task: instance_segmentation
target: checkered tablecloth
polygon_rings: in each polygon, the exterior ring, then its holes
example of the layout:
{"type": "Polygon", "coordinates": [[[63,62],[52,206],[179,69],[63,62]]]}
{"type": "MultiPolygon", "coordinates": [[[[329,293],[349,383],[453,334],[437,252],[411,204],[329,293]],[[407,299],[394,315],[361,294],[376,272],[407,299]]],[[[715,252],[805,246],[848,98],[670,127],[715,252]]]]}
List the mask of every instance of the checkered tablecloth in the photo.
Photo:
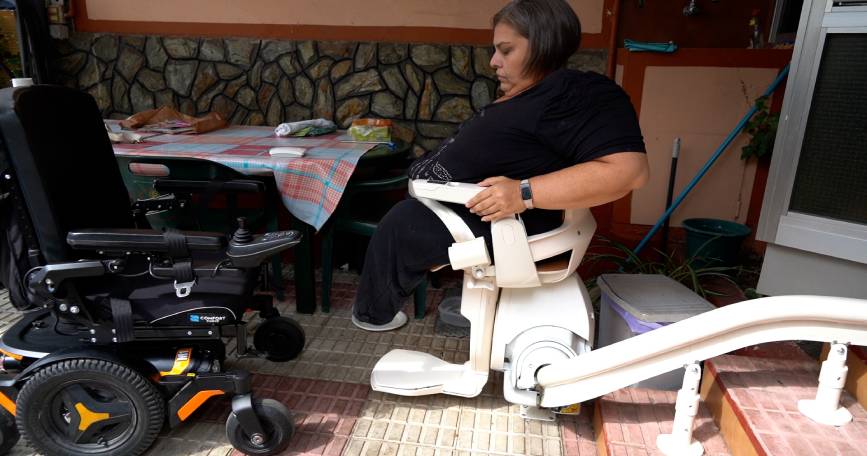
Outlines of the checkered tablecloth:
{"type": "Polygon", "coordinates": [[[180,157],[204,159],[220,163],[245,174],[256,175],[273,175],[285,206],[297,218],[319,230],[334,211],[361,156],[377,144],[340,141],[340,133],[306,138],[283,138],[275,136],[272,127],[234,126],[200,135],[162,135],[150,137],[140,144],[114,144],[115,155],[151,157],[180,157]],[[303,158],[277,158],[269,156],[269,148],[277,146],[291,146],[308,148],[303,158]]]}

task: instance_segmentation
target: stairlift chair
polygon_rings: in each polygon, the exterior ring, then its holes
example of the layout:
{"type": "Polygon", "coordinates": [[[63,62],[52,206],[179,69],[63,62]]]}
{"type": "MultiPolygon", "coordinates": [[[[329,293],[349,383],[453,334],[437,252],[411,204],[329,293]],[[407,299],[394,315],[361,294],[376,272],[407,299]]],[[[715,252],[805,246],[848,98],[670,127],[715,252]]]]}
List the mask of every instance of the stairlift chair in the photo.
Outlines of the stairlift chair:
{"type": "Polygon", "coordinates": [[[489,257],[484,238],[475,236],[459,216],[438,201],[463,204],[484,188],[476,185],[415,180],[410,182],[409,192],[434,212],[443,222],[456,240],[448,250],[452,269],[464,271],[461,312],[470,322],[470,357],[465,364],[452,364],[427,353],[397,349],[389,352],[375,364],[371,377],[373,390],[407,396],[416,396],[441,393],[472,398],[482,391],[491,369],[504,372],[504,396],[509,402],[522,405],[522,415],[539,419],[554,419],[552,411],[535,407],[540,403],[535,378],[536,372],[542,367],[558,361],[567,360],[589,351],[593,338],[594,318],[588,293],[576,271],[596,229],[596,224],[589,210],[584,208],[565,211],[563,225],[549,232],[528,236],[519,217],[492,222],[494,264],[489,257]]]}

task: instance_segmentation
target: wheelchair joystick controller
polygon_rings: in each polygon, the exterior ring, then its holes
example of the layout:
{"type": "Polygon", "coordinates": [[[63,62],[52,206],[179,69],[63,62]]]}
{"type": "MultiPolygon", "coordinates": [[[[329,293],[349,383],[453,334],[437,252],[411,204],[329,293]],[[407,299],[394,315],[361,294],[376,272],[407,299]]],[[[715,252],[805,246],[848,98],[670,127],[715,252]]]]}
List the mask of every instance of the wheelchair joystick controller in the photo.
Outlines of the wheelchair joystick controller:
{"type": "Polygon", "coordinates": [[[246,219],[239,216],[238,221],[239,226],[233,235],[226,253],[234,266],[248,268],[257,267],[270,256],[296,245],[301,239],[301,233],[297,231],[277,231],[254,236],[246,227],[246,219]]]}
{"type": "Polygon", "coordinates": [[[246,217],[240,217],[237,219],[238,225],[238,229],[234,233],[231,242],[234,244],[246,244],[252,241],[253,237],[249,230],[246,227],[246,217]]]}

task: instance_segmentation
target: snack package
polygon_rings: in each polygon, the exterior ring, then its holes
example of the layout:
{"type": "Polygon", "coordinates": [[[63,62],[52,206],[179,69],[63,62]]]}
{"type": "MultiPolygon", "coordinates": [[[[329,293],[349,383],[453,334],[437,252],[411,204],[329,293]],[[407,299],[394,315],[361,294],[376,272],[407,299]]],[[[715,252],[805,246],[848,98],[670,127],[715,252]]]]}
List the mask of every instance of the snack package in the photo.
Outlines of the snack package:
{"type": "Polygon", "coordinates": [[[351,137],[356,141],[383,142],[391,142],[390,129],[392,123],[390,120],[380,119],[366,119],[358,119],[352,122],[348,132],[351,137]]]}

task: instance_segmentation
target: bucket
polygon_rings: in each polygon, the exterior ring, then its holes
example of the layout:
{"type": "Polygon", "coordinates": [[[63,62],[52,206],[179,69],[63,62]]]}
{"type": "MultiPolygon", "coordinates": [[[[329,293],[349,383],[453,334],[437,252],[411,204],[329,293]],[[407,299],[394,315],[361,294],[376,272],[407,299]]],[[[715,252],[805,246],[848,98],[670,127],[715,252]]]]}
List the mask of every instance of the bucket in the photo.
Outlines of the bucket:
{"type": "Polygon", "coordinates": [[[709,266],[734,266],[737,262],[738,256],[742,242],[752,232],[748,226],[731,221],[705,218],[694,218],[683,220],[682,225],[686,232],[687,257],[696,258],[693,264],[698,267],[709,266]]]}

